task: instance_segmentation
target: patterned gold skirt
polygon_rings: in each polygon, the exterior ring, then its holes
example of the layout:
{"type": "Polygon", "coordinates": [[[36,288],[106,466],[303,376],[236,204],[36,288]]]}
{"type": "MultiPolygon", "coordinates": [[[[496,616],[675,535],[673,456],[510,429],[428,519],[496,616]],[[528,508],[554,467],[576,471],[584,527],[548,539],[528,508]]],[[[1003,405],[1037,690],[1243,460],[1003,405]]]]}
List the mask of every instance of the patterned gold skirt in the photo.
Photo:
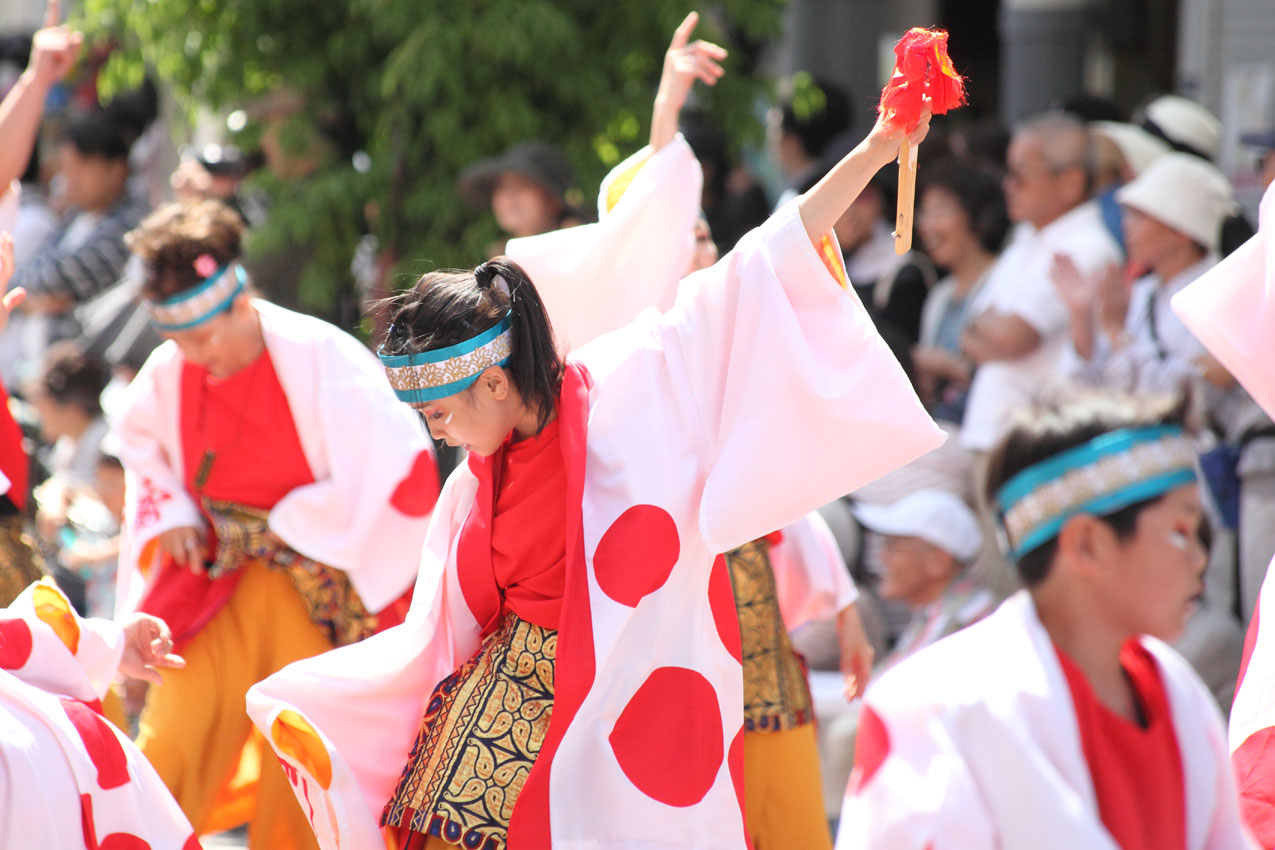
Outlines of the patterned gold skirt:
{"type": "Polygon", "coordinates": [[[498,630],[488,636],[477,653],[434,688],[403,774],[381,817],[381,825],[434,837],[469,850],[500,850],[506,847],[509,822],[519,794],[545,739],[553,707],[557,632],[529,623],[509,612],[498,630]]]}
{"type": "Polygon", "coordinates": [[[804,667],[791,645],[778,603],[776,583],[769,555],[770,544],[762,537],[726,554],[739,621],[743,662],[744,723],[746,732],[784,731],[813,721],[812,703],[804,667]]]}
{"type": "Polygon", "coordinates": [[[6,607],[32,583],[44,575],[32,541],[23,531],[24,518],[19,514],[0,517],[0,607],[6,607]]]}
{"type": "Polygon", "coordinates": [[[268,511],[235,503],[203,498],[203,507],[210,518],[218,543],[216,561],[209,567],[209,576],[216,578],[231,572],[250,560],[259,559],[270,568],[286,573],[304,601],[312,621],[323,630],[335,646],[357,642],[375,633],[378,623],[376,615],[368,612],[345,572],[306,557],[268,535],[268,511]]]}

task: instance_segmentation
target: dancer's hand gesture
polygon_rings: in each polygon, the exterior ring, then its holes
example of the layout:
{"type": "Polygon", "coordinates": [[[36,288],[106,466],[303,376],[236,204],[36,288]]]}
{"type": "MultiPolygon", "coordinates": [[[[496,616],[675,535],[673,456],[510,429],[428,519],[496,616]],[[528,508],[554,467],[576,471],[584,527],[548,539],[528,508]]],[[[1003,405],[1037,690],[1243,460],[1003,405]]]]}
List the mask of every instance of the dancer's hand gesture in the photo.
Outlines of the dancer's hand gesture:
{"type": "Polygon", "coordinates": [[[664,58],[662,75],[656,97],[650,141],[652,148],[659,150],[673,139],[677,131],[678,117],[696,79],[712,86],[725,72],[719,63],[727,57],[727,51],[718,45],[701,40],[688,43],[690,36],[698,22],[698,13],[691,11],[676,30],[664,58]]]}

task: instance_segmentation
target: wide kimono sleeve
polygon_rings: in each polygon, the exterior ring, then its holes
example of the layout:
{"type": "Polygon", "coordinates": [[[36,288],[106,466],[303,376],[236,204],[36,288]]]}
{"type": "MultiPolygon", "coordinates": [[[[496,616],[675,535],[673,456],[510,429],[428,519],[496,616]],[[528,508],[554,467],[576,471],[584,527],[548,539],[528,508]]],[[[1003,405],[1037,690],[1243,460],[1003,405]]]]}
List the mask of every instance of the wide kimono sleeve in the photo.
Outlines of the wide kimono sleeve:
{"type": "Polygon", "coordinates": [[[906,376],[853,291],[840,286],[814,248],[794,202],[781,209],[714,266],[683,280],[674,308],[660,318],[660,340],[670,372],[684,382],[707,454],[707,476],[700,505],[700,531],[712,550],[724,552],[797,521],[800,517],[941,445],[945,436],[925,411],[906,376]]]}
{"type": "Polygon", "coordinates": [[[858,593],[836,541],[826,523],[817,512],[812,512],[782,530],[782,539],[771,548],[771,560],[775,575],[778,602],[785,625],[791,631],[806,623],[834,616],[858,599],[858,593]]]}
{"type": "Polygon", "coordinates": [[[189,850],[199,846],[190,825],[148,761],[125,735],[101,716],[99,701],[115,674],[125,646],[123,630],[111,621],[79,618],[62,592],[47,579],[30,585],[8,608],[0,609],[0,847],[78,850],[87,847],[147,847],[189,850]]]}
{"type": "Polygon", "coordinates": [[[203,521],[197,507],[184,486],[178,409],[180,358],[175,343],[167,342],[154,351],[131,384],[121,413],[111,424],[126,473],[126,496],[116,600],[117,614],[133,610],[141,599],[145,582],[144,575],[152,565],[154,547],[150,545],[162,532],[181,527],[203,527],[203,521]]]}
{"type": "Polygon", "coordinates": [[[417,414],[396,399],[376,358],[358,341],[325,323],[257,301],[271,354],[280,376],[315,481],[288,492],[270,511],[270,528],[299,553],[346,571],[368,610],[379,611],[409,589],[415,579],[420,550],[439,491],[436,463],[431,443],[417,414]]]}
{"type": "Polygon", "coordinates": [[[599,201],[600,222],[509,241],[506,252],[527,271],[543,300],[558,338],[569,348],[577,348],[604,333],[625,326],[649,305],[666,310],[673,302],[678,282],[687,271],[694,248],[693,227],[700,209],[702,178],[701,167],[681,135],[654,154],[646,147],[615,167],[603,184],[599,201]]]}
{"type": "Polygon", "coordinates": [[[385,846],[377,821],[401,774],[433,687],[475,650],[480,627],[468,613],[464,600],[448,596],[445,572],[455,569],[448,555],[471,506],[477,482],[463,467],[451,475],[439,498],[421,554],[412,605],[405,622],[357,643],[291,664],[248,690],[247,714],[276,749],[323,850],[379,850],[385,846]]]}

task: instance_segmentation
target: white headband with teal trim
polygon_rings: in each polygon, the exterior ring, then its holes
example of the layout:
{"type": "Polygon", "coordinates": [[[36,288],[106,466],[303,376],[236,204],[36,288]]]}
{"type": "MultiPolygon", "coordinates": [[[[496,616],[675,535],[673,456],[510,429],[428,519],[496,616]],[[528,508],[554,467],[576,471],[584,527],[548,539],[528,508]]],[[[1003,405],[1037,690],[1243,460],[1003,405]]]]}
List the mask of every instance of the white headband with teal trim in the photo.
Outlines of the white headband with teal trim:
{"type": "Polygon", "coordinates": [[[466,341],[444,348],[408,355],[378,355],[386,371],[388,379],[399,400],[411,404],[420,404],[453,395],[466,389],[477,381],[482,372],[494,365],[506,366],[512,350],[512,322],[509,314],[491,328],[466,341]]]}
{"type": "Polygon", "coordinates": [[[1171,425],[1115,430],[1021,470],[998,490],[996,505],[1007,556],[1015,560],[1056,536],[1065,522],[1081,512],[1104,517],[1130,505],[1156,497],[1172,489],[1196,481],[1196,450],[1180,428],[1171,425]]]}
{"type": "Polygon", "coordinates": [[[150,314],[152,323],[158,330],[172,332],[186,330],[197,326],[229,308],[236,297],[246,288],[246,277],[242,267],[237,264],[228,264],[218,268],[215,272],[194,288],[177,294],[161,302],[147,301],[146,306],[150,314]],[[227,273],[233,267],[233,274],[227,273]]]}

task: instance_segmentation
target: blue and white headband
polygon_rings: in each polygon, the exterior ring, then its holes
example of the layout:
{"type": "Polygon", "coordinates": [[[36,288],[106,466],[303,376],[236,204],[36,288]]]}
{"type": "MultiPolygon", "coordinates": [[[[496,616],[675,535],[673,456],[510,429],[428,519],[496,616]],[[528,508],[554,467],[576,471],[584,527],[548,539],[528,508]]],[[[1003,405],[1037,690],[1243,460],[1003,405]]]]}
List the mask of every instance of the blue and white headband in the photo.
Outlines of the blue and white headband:
{"type": "Polygon", "coordinates": [[[194,288],[177,294],[161,302],[147,301],[146,305],[155,328],[161,331],[174,332],[190,329],[229,309],[234,300],[245,288],[247,280],[242,267],[237,264],[228,264],[220,267],[194,288]],[[228,273],[233,265],[233,274],[228,273]]]}
{"type": "Polygon", "coordinates": [[[470,387],[487,368],[506,365],[512,350],[512,322],[508,313],[504,319],[491,328],[466,341],[444,348],[408,355],[378,355],[386,371],[389,382],[400,401],[410,404],[421,404],[453,395],[470,387]]]}
{"type": "Polygon", "coordinates": [[[1013,561],[1055,537],[1068,519],[1082,513],[1105,516],[1195,481],[1196,450],[1181,429],[1172,425],[1122,429],[1102,435],[1020,471],[997,492],[997,508],[1006,556],[1013,561]]]}

